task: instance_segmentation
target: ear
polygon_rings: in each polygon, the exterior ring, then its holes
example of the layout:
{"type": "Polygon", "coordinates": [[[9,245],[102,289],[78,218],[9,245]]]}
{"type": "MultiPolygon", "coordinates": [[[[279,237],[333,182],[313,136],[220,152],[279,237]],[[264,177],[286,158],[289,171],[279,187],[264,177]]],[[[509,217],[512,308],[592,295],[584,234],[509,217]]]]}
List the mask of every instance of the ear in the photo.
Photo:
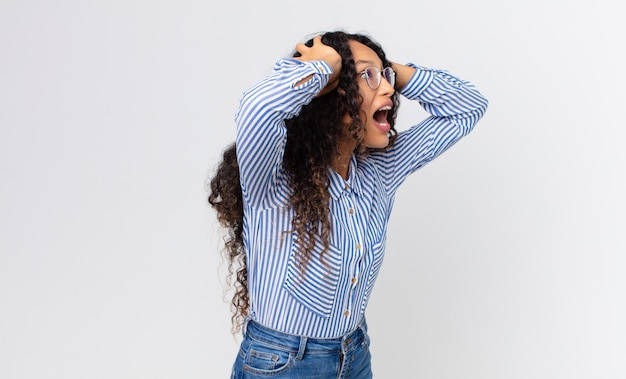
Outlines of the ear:
{"type": "Polygon", "coordinates": [[[346,92],[343,88],[339,87],[338,86],[337,91],[340,94],[338,95],[345,96],[346,92]]]}

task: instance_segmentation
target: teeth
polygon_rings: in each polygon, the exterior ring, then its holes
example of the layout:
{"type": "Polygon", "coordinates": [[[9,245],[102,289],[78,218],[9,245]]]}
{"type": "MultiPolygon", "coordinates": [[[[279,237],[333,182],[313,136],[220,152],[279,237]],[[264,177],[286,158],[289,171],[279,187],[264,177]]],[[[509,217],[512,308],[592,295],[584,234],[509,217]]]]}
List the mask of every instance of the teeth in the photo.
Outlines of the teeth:
{"type": "Polygon", "coordinates": [[[386,106],[381,108],[380,107],[379,111],[387,111],[392,109],[392,107],[390,106],[386,106]]]}

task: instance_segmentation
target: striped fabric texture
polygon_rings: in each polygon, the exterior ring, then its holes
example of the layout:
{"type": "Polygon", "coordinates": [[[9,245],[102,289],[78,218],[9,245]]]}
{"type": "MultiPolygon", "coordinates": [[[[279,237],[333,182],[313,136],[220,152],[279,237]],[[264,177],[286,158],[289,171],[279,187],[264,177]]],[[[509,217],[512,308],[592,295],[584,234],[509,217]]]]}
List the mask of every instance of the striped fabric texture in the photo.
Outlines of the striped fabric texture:
{"type": "Polygon", "coordinates": [[[328,82],[331,69],[325,61],[302,62],[292,59],[281,59],[276,64],[272,73],[245,92],[235,117],[237,128],[236,142],[244,202],[244,235],[247,258],[249,294],[251,317],[262,325],[286,333],[317,338],[334,338],[354,330],[362,320],[384,257],[386,230],[396,192],[407,176],[431,161],[472,130],[487,108],[487,101],[472,84],[442,70],[430,69],[411,64],[417,71],[400,93],[409,100],[416,100],[431,116],[409,129],[400,132],[392,149],[362,157],[352,157],[347,181],[329,169],[331,228],[330,248],[320,261],[321,241],[317,246],[303,276],[296,264],[294,253],[297,249],[291,229],[291,220],[294,215],[288,200],[291,192],[286,174],[281,165],[286,139],[285,120],[297,116],[302,106],[310,102],[328,82]],[[300,86],[294,84],[311,74],[313,78],[300,86]]]}

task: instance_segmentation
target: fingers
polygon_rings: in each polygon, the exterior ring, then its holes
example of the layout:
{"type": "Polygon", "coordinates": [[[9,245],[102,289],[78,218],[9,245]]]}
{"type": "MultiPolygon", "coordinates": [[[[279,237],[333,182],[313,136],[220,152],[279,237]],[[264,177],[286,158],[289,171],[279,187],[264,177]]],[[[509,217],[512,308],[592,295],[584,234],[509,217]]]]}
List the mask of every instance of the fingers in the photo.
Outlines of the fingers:
{"type": "Polygon", "coordinates": [[[307,46],[302,43],[298,43],[295,48],[296,52],[300,54],[301,56],[304,55],[304,52],[307,48],[307,46]]]}
{"type": "Polygon", "coordinates": [[[395,90],[402,90],[416,71],[415,68],[405,65],[394,62],[392,62],[392,68],[396,73],[396,77],[395,90]]]}
{"type": "Polygon", "coordinates": [[[322,40],[322,36],[320,35],[319,35],[313,38],[313,45],[315,46],[317,44],[323,44],[322,40]]]}
{"type": "Polygon", "coordinates": [[[312,45],[308,46],[303,43],[298,43],[295,48],[297,56],[294,58],[301,61],[325,61],[330,67],[331,71],[331,75],[328,83],[319,95],[322,95],[333,90],[337,87],[342,63],[342,59],[338,52],[334,48],[323,43],[321,35],[312,38],[312,45]]]}
{"type": "Polygon", "coordinates": [[[325,46],[322,41],[322,37],[321,36],[317,36],[313,38],[313,43],[311,47],[308,46],[303,43],[298,43],[295,48],[295,49],[301,56],[310,55],[311,51],[318,48],[320,44],[325,46]]]}

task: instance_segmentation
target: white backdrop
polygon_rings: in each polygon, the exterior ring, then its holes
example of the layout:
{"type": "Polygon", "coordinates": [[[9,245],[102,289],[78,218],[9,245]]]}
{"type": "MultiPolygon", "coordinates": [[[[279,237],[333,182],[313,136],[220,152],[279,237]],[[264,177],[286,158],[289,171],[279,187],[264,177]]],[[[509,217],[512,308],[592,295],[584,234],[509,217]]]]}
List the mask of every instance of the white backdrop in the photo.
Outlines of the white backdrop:
{"type": "MultiPolygon", "coordinates": [[[[616,1],[536,0],[517,2],[442,0],[434,2],[385,1],[241,2],[117,0],[113,1],[69,1],[1,0],[0,11],[0,378],[227,378],[239,341],[229,333],[230,312],[222,297],[218,228],[205,199],[204,181],[216,165],[222,148],[234,139],[233,117],[242,91],[270,70],[275,60],[290,53],[294,45],[316,32],[333,29],[367,33],[383,44],[391,60],[444,68],[474,82],[490,100],[490,109],[472,134],[436,161],[410,178],[398,195],[388,237],[387,257],[368,311],[376,378],[551,378],[626,378],[626,155],[622,146],[626,116],[623,42],[626,31],[616,1]]],[[[403,130],[424,116],[404,101],[398,127],[403,130]]]]}

